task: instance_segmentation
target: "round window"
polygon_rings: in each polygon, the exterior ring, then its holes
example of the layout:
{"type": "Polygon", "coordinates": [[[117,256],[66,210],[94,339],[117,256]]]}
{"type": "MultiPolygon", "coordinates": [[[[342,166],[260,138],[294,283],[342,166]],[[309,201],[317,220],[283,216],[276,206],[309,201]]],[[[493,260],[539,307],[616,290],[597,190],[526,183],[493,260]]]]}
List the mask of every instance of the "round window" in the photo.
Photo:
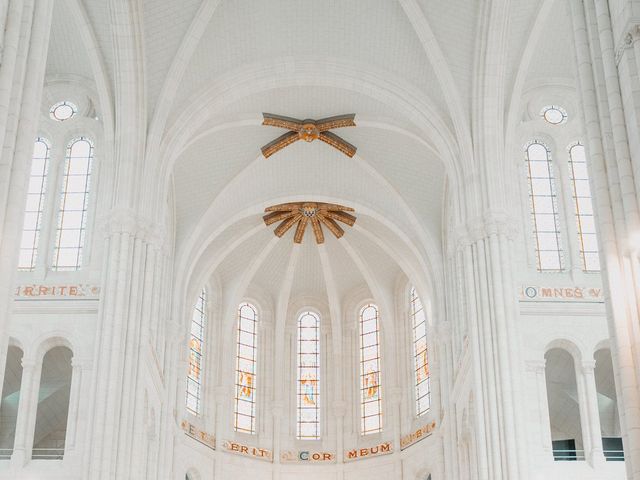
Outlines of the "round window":
{"type": "Polygon", "coordinates": [[[545,121],[553,125],[557,125],[566,122],[567,118],[567,112],[563,108],[559,106],[551,105],[552,106],[547,106],[542,109],[541,114],[545,121]]]}
{"type": "Polygon", "coordinates": [[[62,122],[72,118],[77,112],[77,107],[72,103],[68,101],[64,101],[54,104],[50,109],[50,117],[54,120],[62,122]]]}

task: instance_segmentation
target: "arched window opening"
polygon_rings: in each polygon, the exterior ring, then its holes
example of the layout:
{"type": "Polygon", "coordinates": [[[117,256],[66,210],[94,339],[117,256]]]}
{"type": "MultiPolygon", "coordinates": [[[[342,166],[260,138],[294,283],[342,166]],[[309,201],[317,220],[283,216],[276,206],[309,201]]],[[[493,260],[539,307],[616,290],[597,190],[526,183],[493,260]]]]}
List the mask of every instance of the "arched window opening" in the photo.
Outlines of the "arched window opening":
{"type": "Polygon", "coordinates": [[[186,409],[195,415],[201,415],[201,396],[203,355],[204,337],[207,320],[207,311],[206,290],[203,288],[197,300],[193,310],[191,325],[189,347],[189,368],[187,377],[186,400],[186,409]]]}
{"type": "Polygon", "coordinates": [[[546,361],[545,370],[553,453],[554,461],[576,461],[585,459],[576,379],[576,375],[573,357],[566,351],[559,349],[552,349],[545,355],[546,361]]]}
{"type": "Polygon", "coordinates": [[[78,270],[82,267],[85,242],[91,175],[94,157],[94,147],[90,140],[84,137],[80,137],[68,145],[65,159],[63,176],[60,193],[60,200],[52,268],[59,271],[69,271],[78,270]]]}
{"type": "Polygon", "coordinates": [[[29,182],[27,190],[27,196],[18,264],[18,271],[33,271],[36,265],[43,213],[44,209],[47,179],[50,157],[50,146],[48,140],[38,136],[34,145],[29,182]]]}
{"type": "Polygon", "coordinates": [[[297,366],[297,439],[314,440],[320,438],[320,317],[314,313],[307,311],[298,317],[297,366]]]}
{"type": "Polygon", "coordinates": [[[594,357],[596,362],[594,373],[595,378],[600,422],[604,454],[607,461],[624,461],[624,452],[621,433],[617,397],[614,379],[615,379],[610,349],[601,349],[595,353],[594,357]]]}
{"type": "Polygon", "coordinates": [[[600,266],[592,197],[590,186],[585,147],[579,142],[569,148],[569,169],[576,220],[580,253],[583,272],[600,271],[600,266]]]}
{"type": "Polygon", "coordinates": [[[415,391],[416,411],[417,416],[421,416],[429,410],[430,406],[430,379],[427,344],[427,331],[426,314],[422,303],[417,293],[416,289],[412,287],[410,293],[410,307],[411,325],[413,337],[413,356],[414,362],[413,366],[415,391]]]}
{"type": "Polygon", "coordinates": [[[238,315],[236,365],[236,384],[234,414],[234,431],[252,434],[256,434],[256,374],[257,352],[257,323],[258,319],[256,307],[248,303],[244,303],[239,306],[238,315]]]}
{"type": "Polygon", "coordinates": [[[9,346],[6,359],[4,380],[0,405],[0,459],[9,459],[12,455],[14,446],[22,377],[22,361],[23,353],[20,348],[13,346],[9,346]]]}
{"type": "Polygon", "coordinates": [[[536,141],[526,147],[526,158],[531,218],[535,243],[536,262],[538,271],[561,271],[564,267],[564,261],[562,249],[556,188],[550,151],[544,144],[536,141]]]}
{"type": "Polygon", "coordinates": [[[64,455],[69,407],[72,372],[71,362],[72,358],[72,351],[66,347],[54,347],[46,353],[43,359],[36,418],[32,457],[34,459],[62,459],[64,455]]]}
{"type": "Polygon", "coordinates": [[[362,309],[360,313],[360,379],[361,401],[361,433],[364,435],[381,432],[382,428],[382,403],[381,380],[381,359],[379,317],[378,309],[374,304],[369,304],[362,309]]]}

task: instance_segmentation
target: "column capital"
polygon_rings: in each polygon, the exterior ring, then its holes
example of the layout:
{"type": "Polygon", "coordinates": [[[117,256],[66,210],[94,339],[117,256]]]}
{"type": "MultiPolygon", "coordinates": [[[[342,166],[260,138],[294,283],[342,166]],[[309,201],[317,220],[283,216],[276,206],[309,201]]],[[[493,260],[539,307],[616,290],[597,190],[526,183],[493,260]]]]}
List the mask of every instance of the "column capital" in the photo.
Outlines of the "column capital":
{"type": "Polygon", "coordinates": [[[617,66],[624,55],[625,51],[631,48],[636,41],[640,40],[640,24],[636,23],[632,23],[622,36],[615,47],[615,62],[617,66]]]}
{"type": "Polygon", "coordinates": [[[541,359],[543,360],[535,360],[527,361],[526,364],[526,369],[531,372],[533,372],[537,374],[543,373],[545,372],[546,364],[546,359],[541,359]]]}
{"type": "Polygon", "coordinates": [[[461,224],[454,228],[454,232],[453,239],[456,249],[460,250],[481,240],[494,235],[503,235],[510,239],[514,239],[517,235],[518,225],[514,218],[503,212],[492,212],[490,211],[482,216],[478,216],[470,219],[465,223],[461,224]]]}
{"type": "Polygon", "coordinates": [[[587,360],[582,362],[582,370],[583,374],[589,374],[593,375],[594,373],[595,368],[596,364],[595,360],[587,360]]]}
{"type": "Polygon", "coordinates": [[[167,236],[166,227],[150,219],[139,214],[131,208],[114,208],[106,214],[98,221],[99,229],[106,238],[115,234],[120,234],[124,233],[142,239],[151,245],[161,248],[165,245],[167,236]]]}

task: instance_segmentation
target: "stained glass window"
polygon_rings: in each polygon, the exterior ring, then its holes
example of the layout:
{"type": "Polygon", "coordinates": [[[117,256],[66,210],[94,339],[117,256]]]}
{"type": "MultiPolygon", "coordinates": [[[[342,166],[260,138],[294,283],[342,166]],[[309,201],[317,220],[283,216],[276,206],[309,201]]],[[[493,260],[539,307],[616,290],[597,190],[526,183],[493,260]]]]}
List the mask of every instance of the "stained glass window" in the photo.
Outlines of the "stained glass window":
{"type": "Polygon", "coordinates": [[[82,265],[84,247],[85,241],[91,174],[94,157],[94,147],[91,141],[84,137],[80,137],[68,144],[64,166],[64,171],[60,193],[60,203],[52,268],[59,271],[66,270],[78,270],[82,265]]]}
{"type": "Polygon", "coordinates": [[[252,434],[256,434],[256,372],[257,350],[257,323],[258,319],[256,307],[248,303],[243,303],[239,306],[238,315],[236,369],[236,381],[234,415],[234,425],[235,431],[252,434]]]}
{"type": "Polygon", "coordinates": [[[427,345],[427,329],[426,316],[423,304],[418,296],[415,288],[412,288],[410,294],[410,310],[413,338],[414,372],[415,388],[416,410],[417,415],[421,416],[430,409],[430,380],[427,345]]]}
{"type": "Polygon", "coordinates": [[[575,211],[582,268],[585,271],[600,271],[600,266],[598,248],[591,191],[589,181],[589,176],[586,159],[585,147],[580,143],[576,143],[569,148],[569,165],[571,185],[575,211]]]}
{"type": "Polygon", "coordinates": [[[195,415],[201,415],[201,388],[202,366],[204,335],[207,318],[206,290],[203,288],[197,300],[193,310],[189,346],[189,368],[187,378],[186,401],[186,406],[189,411],[195,415]]]}
{"type": "Polygon", "coordinates": [[[304,312],[298,319],[297,362],[297,438],[314,440],[320,438],[320,317],[313,312],[304,312]]]}
{"type": "Polygon", "coordinates": [[[18,269],[22,271],[31,271],[35,268],[38,250],[46,190],[47,182],[47,178],[50,156],[50,147],[48,141],[40,137],[35,141],[30,174],[25,212],[18,264],[18,269]]]}
{"type": "Polygon", "coordinates": [[[535,243],[536,262],[538,271],[561,271],[564,266],[563,252],[562,251],[556,188],[550,151],[544,144],[536,141],[526,147],[526,158],[531,217],[535,243]]]}
{"type": "Polygon", "coordinates": [[[381,367],[379,316],[378,309],[374,304],[369,304],[360,311],[360,379],[361,401],[361,433],[365,435],[380,432],[382,428],[381,367]]]}

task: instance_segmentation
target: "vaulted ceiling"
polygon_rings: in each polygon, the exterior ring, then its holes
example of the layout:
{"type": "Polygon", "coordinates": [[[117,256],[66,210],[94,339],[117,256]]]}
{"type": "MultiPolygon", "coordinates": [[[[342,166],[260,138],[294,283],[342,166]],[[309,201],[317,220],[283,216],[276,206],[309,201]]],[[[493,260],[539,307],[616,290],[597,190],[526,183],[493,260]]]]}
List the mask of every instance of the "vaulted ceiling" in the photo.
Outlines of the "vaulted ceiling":
{"type": "MultiPolygon", "coordinates": [[[[468,159],[464,145],[473,129],[474,100],[486,14],[483,2],[463,0],[372,0],[347,2],[223,0],[144,0],[128,12],[135,21],[140,49],[150,150],[167,171],[167,185],[172,191],[177,262],[187,283],[197,271],[228,281],[260,257],[260,262],[248,284],[272,290],[291,255],[291,242],[278,243],[265,258],[259,256],[274,234],[261,223],[261,214],[267,205],[289,201],[330,201],[356,208],[357,228],[349,230],[343,239],[347,249],[332,238],[324,248],[335,260],[334,275],[341,291],[368,286],[365,271],[379,271],[387,284],[401,272],[424,288],[441,280],[441,257],[447,185],[468,159]],[[274,129],[260,126],[262,111],[300,118],[317,118],[355,112],[357,127],[335,131],[359,149],[352,160],[319,142],[295,144],[265,160],[260,154],[260,147],[274,138],[274,129]],[[376,248],[390,252],[376,255],[376,248]]],[[[114,38],[114,11],[128,2],[93,0],[56,0],[48,65],[49,79],[62,75],[76,76],[94,83],[103,111],[111,109],[118,86],[118,43],[114,38]]],[[[523,78],[531,84],[554,76],[572,82],[570,23],[565,3],[560,0],[512,0],[507,31],[505,110],[519,99],[513,89],[524,88],[523,78]]],[[[308,238],[296,269],[295,289],[302,294],[311,288],[322,267],[314,243],[308,238]]]]}

